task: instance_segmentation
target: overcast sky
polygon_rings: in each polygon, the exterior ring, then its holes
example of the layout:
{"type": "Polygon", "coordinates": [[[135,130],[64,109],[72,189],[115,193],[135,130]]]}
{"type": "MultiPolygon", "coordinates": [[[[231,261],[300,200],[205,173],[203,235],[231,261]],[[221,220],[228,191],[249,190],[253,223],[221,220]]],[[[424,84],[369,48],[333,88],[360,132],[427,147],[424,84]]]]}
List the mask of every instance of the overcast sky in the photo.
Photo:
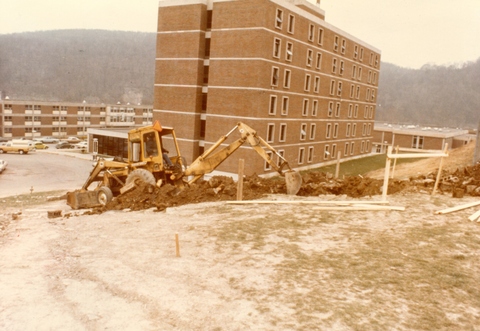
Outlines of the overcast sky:
{"type": "MultiPolygon", "coordinates": [[[[480,0],[321,0],[321,8],[326,11],[326,21],[370,44],[381,50],[383,60],[403,67],[418,68],[427,63],[442,65],[476,60],[480,55],[480,0]]],[[[0,0],[0,8],[2,15],[0,22],[0,34],[31,31],[62,29],[101,29],[152,32],[156,32],[158,0],[5,0],[0,0]]]]}

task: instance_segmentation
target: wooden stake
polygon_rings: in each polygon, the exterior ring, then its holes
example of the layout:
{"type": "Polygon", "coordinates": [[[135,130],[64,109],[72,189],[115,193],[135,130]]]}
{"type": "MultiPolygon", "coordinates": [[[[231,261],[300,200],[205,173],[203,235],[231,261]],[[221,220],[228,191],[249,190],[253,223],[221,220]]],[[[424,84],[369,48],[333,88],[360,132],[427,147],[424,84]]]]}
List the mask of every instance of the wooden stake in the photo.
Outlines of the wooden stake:
{"type": "MultiPolygon", "coordinates": [[[[390,178],[394,179],[392,178],[394,178],[394,174],[397,160],[397,158],[395,158],[393,164],[392,170],[390,178]]],[[[399,146],[397,144],[397,147],[395,149],[395,154],[398,154],[399,150],[399,146]]]]}
{"type": "MultiPolygon", "coordinates": [[[[435,193],[437,189],[439,181],[441,177],[442,168],[444,159],[444,157],[441,157],[438,171],[436,179],[433,190],[431,195],[433,196],[435,193]]],[[[445,144],[444,154],[447,154],[448,148],[448,143],[445,144]]]]}
{"type": "Polygon", "coordinates": [[[176,257],[180,257],[180,252],[179,237],[177,232],[175,235],[176,251],[176,257]]]}
{"type": "Polygon", "coordinates": [[[240,201],[243,199],[243,187],[244,167],[244,159],[239,159],[238,173],[237,190],[237,200],[240,201]]]}
{"type": "Polygon", "coordinates": [[[337,156],[336,169],[335,174],[335,178],[338,179],[339,175],[340,165],[341,153],[342,152],[338,151],[337,156]]]}
{"type": "Polygon", "coordinates": [[[386,161],[385,171],[384,178],[383,188],[382,193],[382,200],[386,201],[387,191],[388,190],[389,174],[391,162],[390,156],[392,152],[392,146],[388,146],[386,161]]]}

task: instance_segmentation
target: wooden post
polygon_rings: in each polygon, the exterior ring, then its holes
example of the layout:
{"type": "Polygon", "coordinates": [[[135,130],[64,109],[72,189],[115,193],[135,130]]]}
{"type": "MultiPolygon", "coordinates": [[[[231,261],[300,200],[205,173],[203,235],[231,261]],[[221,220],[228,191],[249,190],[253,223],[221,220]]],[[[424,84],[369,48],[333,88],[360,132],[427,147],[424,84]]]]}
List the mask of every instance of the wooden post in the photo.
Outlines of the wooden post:
{"type": "Polygon", "coordinates": [[[340,165],[341,153],[342,152],[338,151],[337,156],[336,169],[335,174],[335,178],[338,179],[339,175],[340,165]]]}
{"type": "MultiPolygon", "coordinates": [[[[397,158],[395,158],[394,161],[393,165],[392,170],[391,178],[393,179],[394,178],[394,174],[397,160],[397,158]]],[[[399,150],[399,146],[397,144],[397,147],[395,149],[395,154],[398,154],[399,150]]]]}
{"type": "Polygon", "coordinates": [[[244,167],[244,159],[239,159],[238,175],[237,188],[237,201],[241,201],[243,198],[243,187],[244,167]]]}
{"type": "Polygon", "coordinates": [[[179,237],[177,232],[175,235],[176,251],[176,257],[180,257],[180,252],[179,237]]]}
{"type": "Polygon", "coordinates": [[[382,194],[382,200],[386,201],[388,187],[389,177],[389,173],[391,164],[391,160],[389,156],[391,154],[392,150],[392,146],[388,146],[387,153],[385,170],[383,187],[382,194]]]}
{"type": "MultiPolygon", "coordinates": [[[[441,175],[443,163],[444,157],[441,157],[440,162],[440,163],[436,179],[433,190],[431,195],[433,196],[436,192],[441,175]]],[[[445,144],[444,154],[447,154],[448,152],[448,143],[445,144]]]]}

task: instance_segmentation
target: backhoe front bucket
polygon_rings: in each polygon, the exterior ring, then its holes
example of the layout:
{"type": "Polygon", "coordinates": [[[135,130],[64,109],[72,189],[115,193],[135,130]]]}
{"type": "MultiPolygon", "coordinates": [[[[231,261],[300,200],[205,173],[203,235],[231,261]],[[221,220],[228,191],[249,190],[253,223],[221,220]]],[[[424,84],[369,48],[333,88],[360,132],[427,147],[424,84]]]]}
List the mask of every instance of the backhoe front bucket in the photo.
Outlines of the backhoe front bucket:
{"type": "Polygon", "coordinates": [[[98,200],[96,191],[89,191],[76,190],[76,191],[67,193],[67,204],[73,209],[93,208],[94,207],[100,206],[98,200]]]}
{"type": "Polygon", "coordinates": [[[301,175],[297,172],[290,170],[285,173],[285,177],[287,193],[289,195],[296,195],[300,189],[302,184],[302,179],[301,175]]]}

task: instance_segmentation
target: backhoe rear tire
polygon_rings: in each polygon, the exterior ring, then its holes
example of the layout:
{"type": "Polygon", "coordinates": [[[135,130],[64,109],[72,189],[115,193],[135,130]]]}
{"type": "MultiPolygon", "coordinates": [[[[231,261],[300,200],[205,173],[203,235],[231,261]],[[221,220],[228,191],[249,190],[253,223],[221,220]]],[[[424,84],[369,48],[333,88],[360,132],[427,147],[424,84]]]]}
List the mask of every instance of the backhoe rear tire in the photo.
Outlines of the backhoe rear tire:
{"type": "Polygon", "coordinates": [[[104,206],[113,199],[113,194],[110,188],[106,186],[101,186],[97,192],[97,200],[100,205],[104,206]]]}
{"type": "Polygon", "coordinates": [[[137,179],[147,184],[149,184],[155,186],[156,182],[154,177],[152,173],[145,169],[135,169],[128,175],[126,181],[126,185],[130,184],[131,182],[135,182],[137,179]]]}

